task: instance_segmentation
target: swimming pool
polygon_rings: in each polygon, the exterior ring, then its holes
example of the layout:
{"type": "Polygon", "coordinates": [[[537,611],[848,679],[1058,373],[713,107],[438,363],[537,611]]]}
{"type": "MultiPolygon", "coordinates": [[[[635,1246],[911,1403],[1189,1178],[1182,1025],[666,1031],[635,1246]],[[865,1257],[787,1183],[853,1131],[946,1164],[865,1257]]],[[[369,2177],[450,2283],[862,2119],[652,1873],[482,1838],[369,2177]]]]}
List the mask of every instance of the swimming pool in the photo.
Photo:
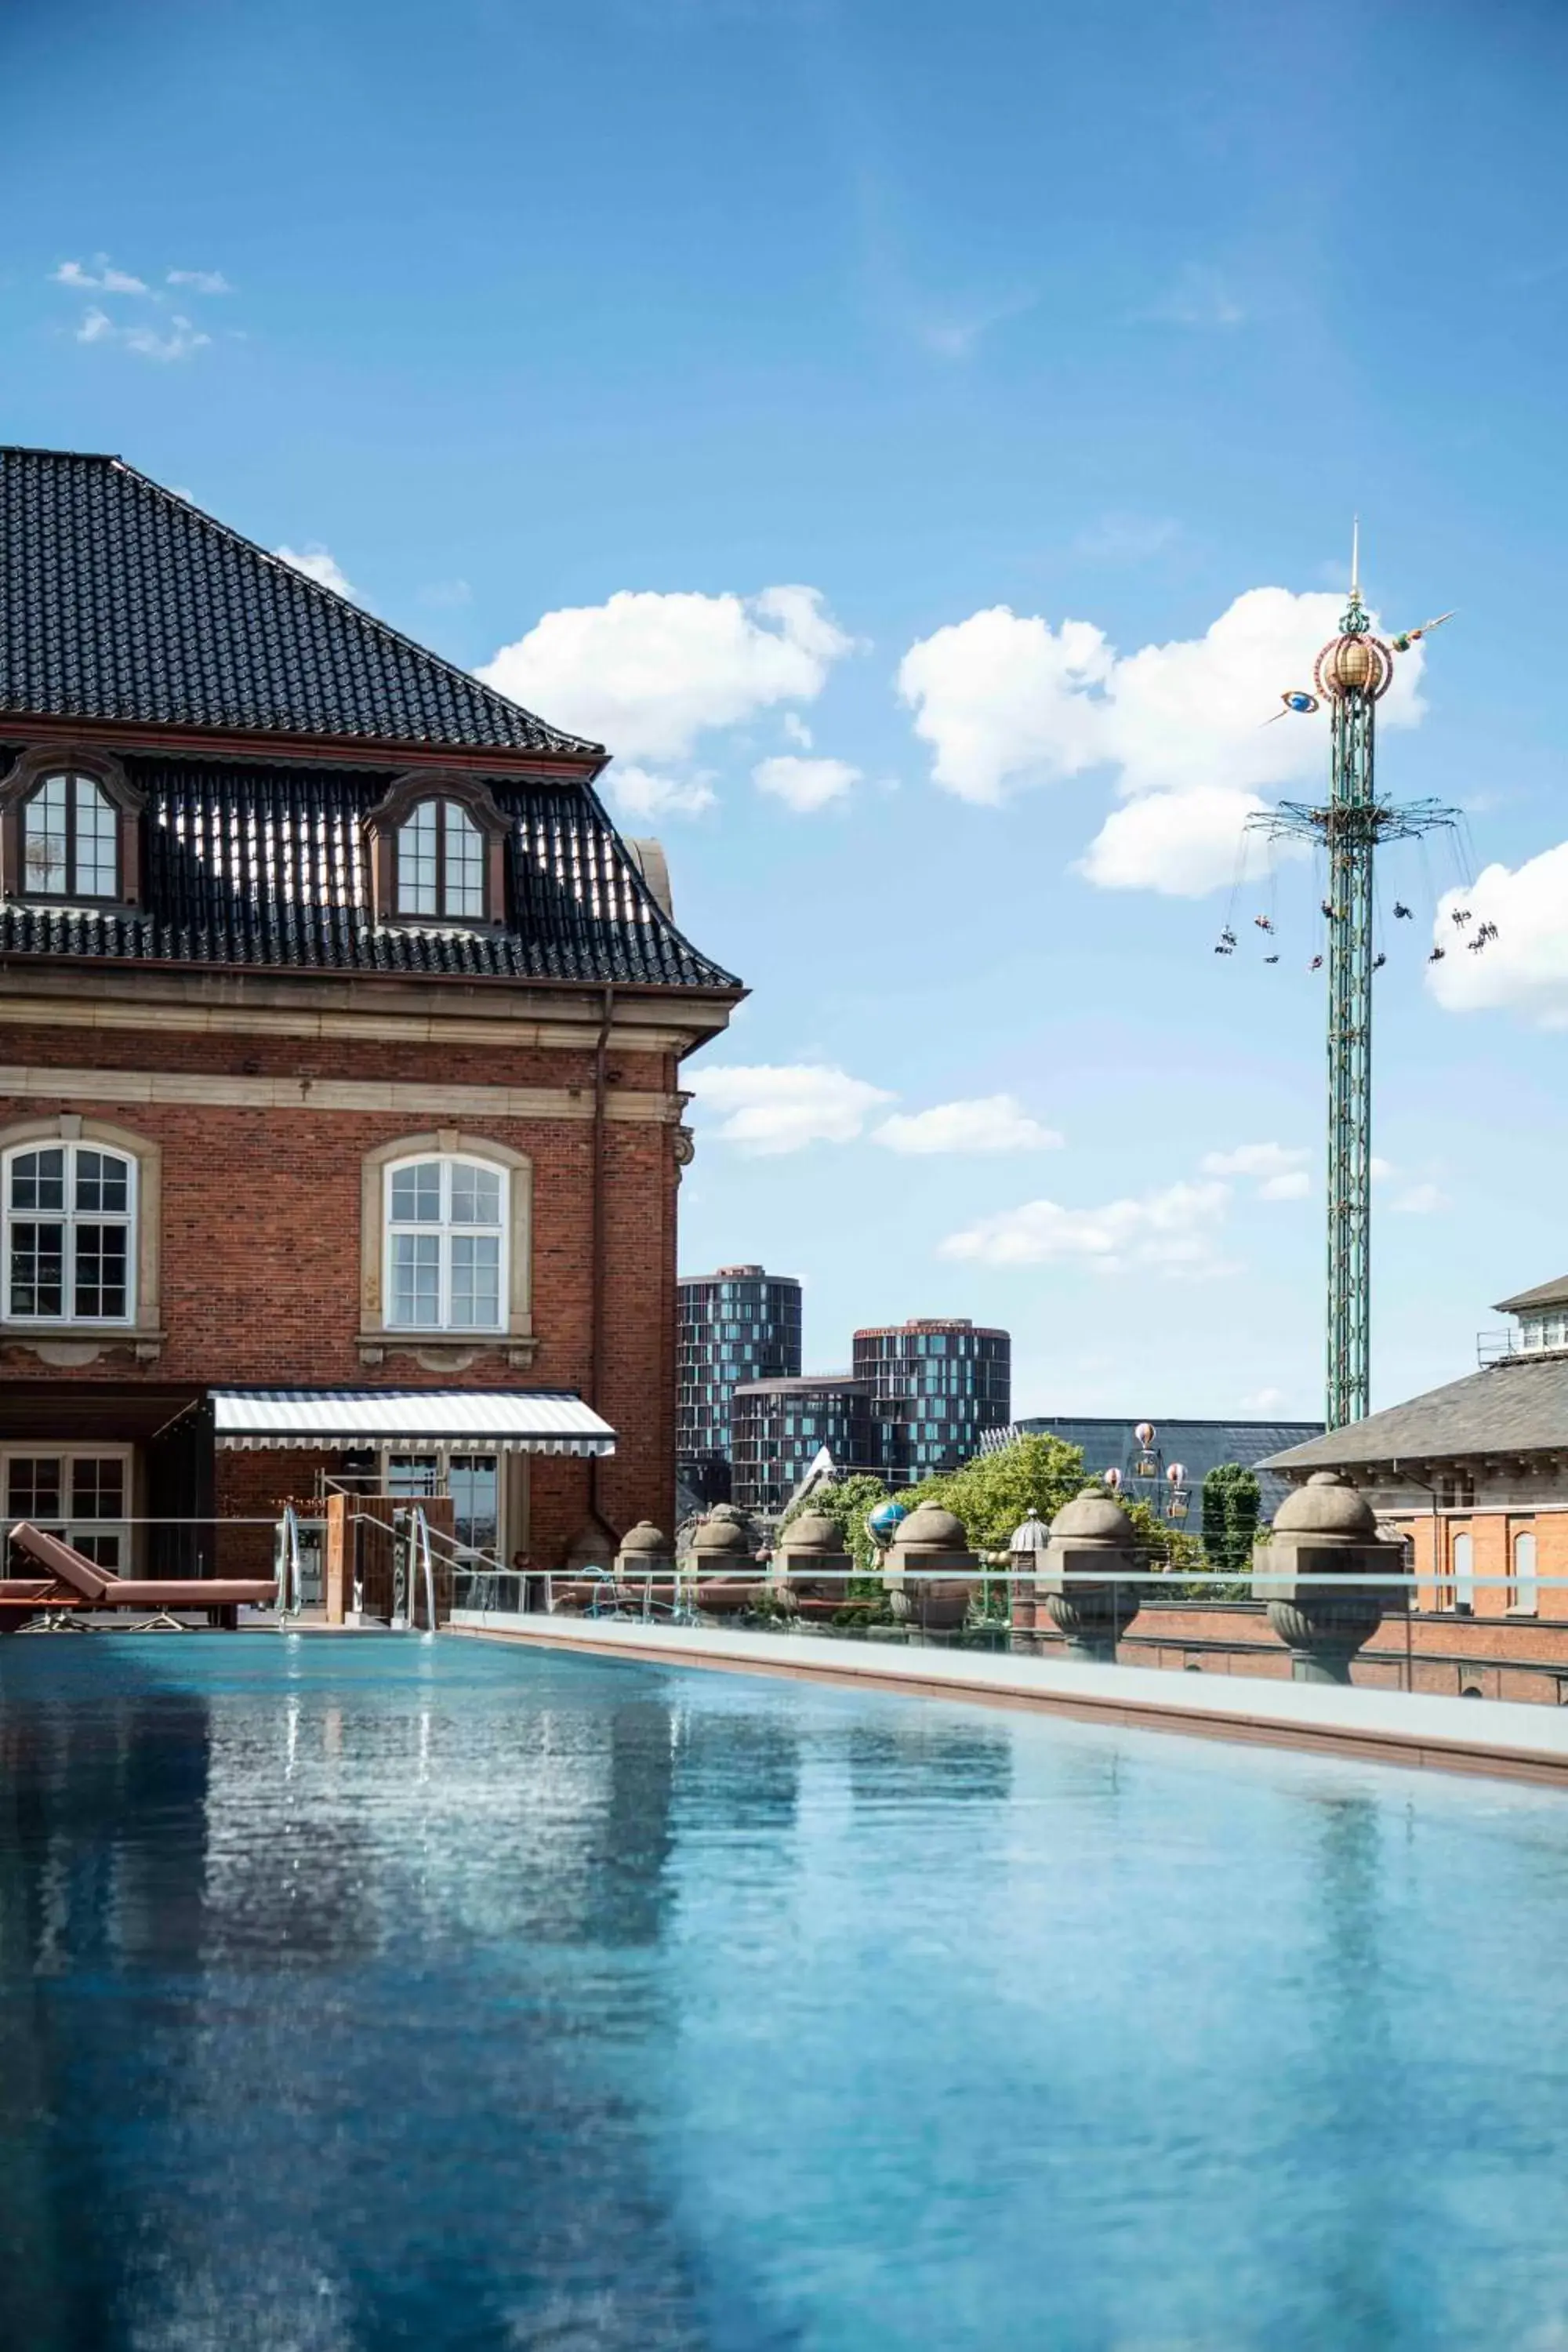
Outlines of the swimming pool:
{"type": "Polygon", "coordinates": [[[36,2352],[376,2352],[392,2346],[649,2352],[1284,2351],[1568,2345],[1568,2091],[1559,1957],[1568,1946],[1568,1814],[1559,1795],[866,1692],[438,1640],[99,1635],[0,1646],[0,2341],[36,2352]]]}

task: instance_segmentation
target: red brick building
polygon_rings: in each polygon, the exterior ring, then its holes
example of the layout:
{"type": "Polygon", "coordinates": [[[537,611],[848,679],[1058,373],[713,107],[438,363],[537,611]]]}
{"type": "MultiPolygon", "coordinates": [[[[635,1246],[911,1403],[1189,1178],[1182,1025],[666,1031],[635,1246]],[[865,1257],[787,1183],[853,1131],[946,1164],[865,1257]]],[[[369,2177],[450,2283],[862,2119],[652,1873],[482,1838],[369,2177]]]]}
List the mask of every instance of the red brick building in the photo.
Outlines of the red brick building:
{"type": "Polygon", "coordinates": [[[398,1491],[451,1491],[459,1531],[505,1559],[520,1546],[552,1564],[647,1516],[668,1527],[673,1508],[676,1202],[683,1156],[681,1058],[724,1026],[742,988],[675,928],[660,861],[619,837],[593,789],[606,751],[547,725],[111,457],[0,449],[0,1504],[61,1529],[121,1570],[209,1565],[219,1551],[203,1519],[264,1518],[327,1474],[398,1491]]]}

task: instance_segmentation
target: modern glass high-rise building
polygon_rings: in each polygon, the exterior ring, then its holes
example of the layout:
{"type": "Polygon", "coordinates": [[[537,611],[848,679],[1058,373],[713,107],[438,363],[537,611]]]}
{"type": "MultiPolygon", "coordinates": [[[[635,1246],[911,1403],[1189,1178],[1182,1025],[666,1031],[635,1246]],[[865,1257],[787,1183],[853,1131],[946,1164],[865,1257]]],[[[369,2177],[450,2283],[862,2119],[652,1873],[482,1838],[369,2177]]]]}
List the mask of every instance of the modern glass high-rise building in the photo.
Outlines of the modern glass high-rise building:
{"type": "Polygon", "coordinates": [[[802,1290],[797,1278],[770,1275],[759,1265],[721,1266],[714,1273],[678,1279],[678,1349],[677,1454],[680,1475],[706,1503],[728,1498],[731,1489],[733,1394],[737,1385],[799,1375],[802,1362],[802,1290]]]}
{"type": "Polygon", "coordinates": [[[880,1474],[891,1484],[911,1484],[969,1461],[980,1449],[984,1432],[1006,1424],[1010,1412],[1010,1336],[1005,1330],[976,1326],[966,1318],[915,1319],[900,1326],[866,1328],[853,1334],[854,1376],[869,1381],[880,1474]]]}
{"type": "Polygon", "coordinates": [[[881,1471],[878,1426],[871,1419],[872,1383],[845,1372],[766,1381],[736,1388],[732,1403],[731,1499],[742,1508],[770,1517],[782,1513],[821,1450],[826,1447],[839,1475],[881,1471]]]}

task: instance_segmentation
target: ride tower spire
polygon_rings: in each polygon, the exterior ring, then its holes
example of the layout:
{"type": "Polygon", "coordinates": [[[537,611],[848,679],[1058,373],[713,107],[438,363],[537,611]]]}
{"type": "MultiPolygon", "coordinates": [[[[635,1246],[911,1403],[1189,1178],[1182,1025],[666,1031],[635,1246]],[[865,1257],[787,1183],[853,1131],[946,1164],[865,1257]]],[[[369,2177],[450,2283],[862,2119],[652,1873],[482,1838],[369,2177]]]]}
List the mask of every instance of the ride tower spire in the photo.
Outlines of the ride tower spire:
{"type": "MultiPolygon", "coordinates": [[[[1323,910],[1328,928],[1327,1324],[1325,1417],[1330,1430],[1367,1416],[1370,1407],[1371,1195],[1373,977],[1377,962],[1373,937],[1375,851],[1379,843],[1456,824],[1459,813],[1430,800],[1399,804],[1378,798],[1375,772],[1375,709],[1393,680],[1395,652],[1405,652],[1436,621],[1385,643],[1373,635],[1359,583],[1359,517],[1352,530],[1352,581],[1339,635],[1321,650],[1313,682],[1331,712],[1330,793],[1321,805],[1283,803],[1251,822],[1267,835],[1310,839],[1324,851],[1328,887],[1323,910]]],[[[1312,698],[1300,695],[1289,707],[1317,709],[1312,698]]]]}

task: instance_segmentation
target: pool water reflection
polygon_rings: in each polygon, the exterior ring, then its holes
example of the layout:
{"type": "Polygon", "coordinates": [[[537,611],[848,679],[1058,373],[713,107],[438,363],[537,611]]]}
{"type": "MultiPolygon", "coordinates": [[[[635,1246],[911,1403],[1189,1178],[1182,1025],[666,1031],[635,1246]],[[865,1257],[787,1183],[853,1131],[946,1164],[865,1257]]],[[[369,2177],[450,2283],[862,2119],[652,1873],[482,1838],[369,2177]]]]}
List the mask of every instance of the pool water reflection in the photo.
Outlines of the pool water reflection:
{"type": "Polygon", "coordinates": [[[726,2352],[1233,2352],[1568,2345],[1568,2083],[1555,1960],[1568,1940],[1568,1816],[1556,1794],[1127,1733],[952,1704],[446,1640],[110,1636],[0,1647],[0,2342],[35,2352],[375,2352],[395,2346],[726,2352]]]}

